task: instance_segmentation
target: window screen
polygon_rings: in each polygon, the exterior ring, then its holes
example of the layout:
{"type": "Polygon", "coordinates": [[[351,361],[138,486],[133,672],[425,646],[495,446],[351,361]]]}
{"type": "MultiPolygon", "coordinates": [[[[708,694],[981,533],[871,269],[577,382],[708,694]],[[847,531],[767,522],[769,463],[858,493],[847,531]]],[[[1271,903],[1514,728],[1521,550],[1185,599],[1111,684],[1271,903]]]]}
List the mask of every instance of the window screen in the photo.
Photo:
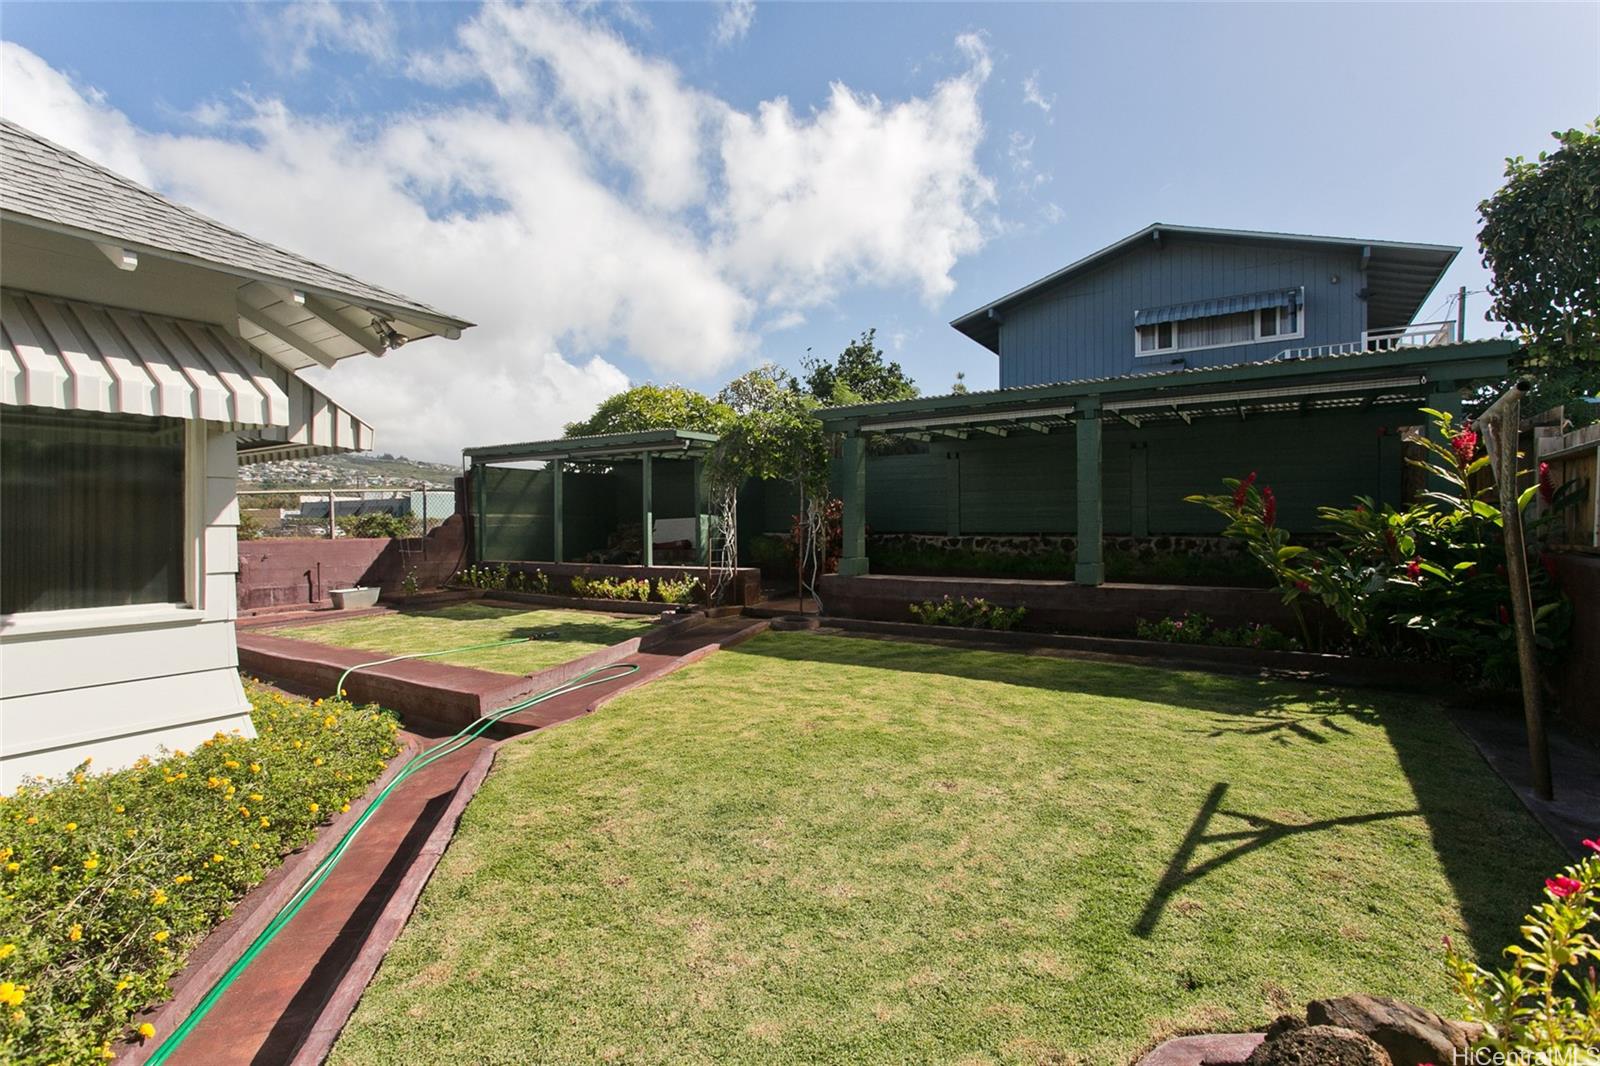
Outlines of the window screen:
{"type": "Polygon", "coordinates": [[[184,422],[180,420],[8,407],[0,415],[0,614],[184,601],[184,422]]]}

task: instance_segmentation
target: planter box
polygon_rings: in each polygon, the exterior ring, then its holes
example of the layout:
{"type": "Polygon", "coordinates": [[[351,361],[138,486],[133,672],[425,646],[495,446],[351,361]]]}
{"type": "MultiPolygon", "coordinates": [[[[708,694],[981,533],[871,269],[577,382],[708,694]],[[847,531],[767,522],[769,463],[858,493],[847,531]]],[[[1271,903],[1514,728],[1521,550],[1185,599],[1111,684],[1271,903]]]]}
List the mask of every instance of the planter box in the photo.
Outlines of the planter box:
{"type": "Polygon", "coordinates": [[[374,587],[357,587],[330,590],[330,596],[336,609],[341,610],[361,609],[376,606],[381,589],[374,587]]]}

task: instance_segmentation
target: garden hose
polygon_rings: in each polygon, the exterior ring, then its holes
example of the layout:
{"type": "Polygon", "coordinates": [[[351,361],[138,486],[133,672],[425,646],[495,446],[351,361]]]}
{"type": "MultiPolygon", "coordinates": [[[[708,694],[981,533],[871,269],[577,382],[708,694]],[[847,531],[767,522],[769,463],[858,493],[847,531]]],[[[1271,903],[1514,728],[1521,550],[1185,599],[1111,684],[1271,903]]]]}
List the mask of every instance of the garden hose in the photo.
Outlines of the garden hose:
{"type": "Polygon", "coordinates": [[[568,681],[473,721],[449,738],[411,758],[368,805],[330,851],[307,876],[298,889],[235,962],[147,1060],[153,1066],[165,1063],[226,991],[293,918],[330,875],[363,827],[397,786],[419,770],[469,744],[491,726],[511,714],[571,692],[621,679],[639,669],[635,663],[614,663],[587,670],[568,681]]]}
{"type": "Polygon", "coordinates": [[[437,657],[462,652],[485,649],[523,643],[546,634],[540,634],[535,637],[511,639],[475,644],[438,651],[406,654],[355,665],[344,671],[335,687],[333,696],[340,699],[344,693],[344,683],[351,673],[371,667],[407,660],[437,657]]]}

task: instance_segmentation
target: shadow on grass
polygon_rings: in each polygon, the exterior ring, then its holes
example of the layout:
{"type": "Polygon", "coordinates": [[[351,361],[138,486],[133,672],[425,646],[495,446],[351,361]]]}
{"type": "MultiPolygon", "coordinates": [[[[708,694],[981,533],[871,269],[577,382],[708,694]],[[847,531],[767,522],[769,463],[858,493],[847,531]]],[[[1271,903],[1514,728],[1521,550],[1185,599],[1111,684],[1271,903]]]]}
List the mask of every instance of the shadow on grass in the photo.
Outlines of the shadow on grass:
{"type": "Polygon", "coordinates": [[[1220,781],[1213,786],[1133,927],[1133,933],[1147,938],[1154,930],[1170,897],[1176,892],[1221,867],[1251,852],[1291,836],[1403,817],[1414,817],[1423,813],[1417,810],[1375,812],[1303,823],[1285,823],[1260,816],[1224,809],[1221,805],[1229,785],[1220,781]],[[1200,845],[1234,842],[1233,847],[1198,864],[1190,865],[1200,845]],[[1228,832],[1209,832],[1211,822],[1219,816],[1245,822],[1251,828],[1228,832]]]}
{"type": "MultiPolygon", "coordinates": [[[[627,625],[633,618],[609,618],[592,621],[577,621],[565,619],[540,625],[516,626],[502,630],[480,632],[475,639],[463,643],[483,643],[495,640],[529,640],[544,643],[581,643],[597,645],[612,645],[626,639],[645,626],[627,625]]],[[[543,611],[563,609],[535,608],[524,610],[471,603],[435,608],[401,608],[394,613],[403,618],[424,622],[435,621],[487,623],[543,611]]],[[[292,631],[285,631],[282,635],[292,637],[292,631]]]]}
{"type": "MultiPolygon", "coordinates": [[[[1383,811],[1303,826],[1283,826],[1233,813],[1258,828],[1238,836],[1242,846],[1191,871],[1187,866],[1198,840],[1176,854],[1166,876],[1152,890],[1151,905],[1138,924],[1153,928],[1167,897],[1179,886],[1238,856],[1294,834],[1367,821],[1421,814],[1437,860],[1459,903],[1466,938],[1482,959],[1498,959],[1501,948],[1515,938],[1519,919],[1537,899],[1542,878],[1559,865],[1559,851],[1435,704],[1421,697],[1249,677],[992,650],[975,650],[894,640],[785,634],[785,639],[758,639],[729,650],[733,654],[940,675],[1118,700],[1137,700],[1203,712],[1211,721],[1196,720],[1195,744],[1240,737],[1277,745],[1332,743],[1358,723],[1383,728],[1416,800],[1414,812],[1383,811]]],[[[1191,832],[1203,835],[1218,810],[1203,807],[1191,832]]]]}

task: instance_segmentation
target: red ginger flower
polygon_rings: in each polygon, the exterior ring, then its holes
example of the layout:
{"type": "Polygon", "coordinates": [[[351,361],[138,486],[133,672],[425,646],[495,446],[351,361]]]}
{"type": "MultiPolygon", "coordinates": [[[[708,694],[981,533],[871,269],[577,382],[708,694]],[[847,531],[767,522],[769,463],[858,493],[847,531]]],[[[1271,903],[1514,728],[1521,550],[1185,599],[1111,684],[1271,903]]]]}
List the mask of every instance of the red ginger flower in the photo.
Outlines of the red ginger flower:
{"type": "Polygon", "coordinates": [[[1583,889],[1582,882],[1564,875],[1560,875],[1554,878],[1547,879],[1545,885],[1550,894],[1557,898],[1564,898],[1574,895],[1583,889]]]}
{"type": "Polygon", "coordinates": [[[1407,563],[1406,570],[1409,577],[1413,579],[1420,579],[1422,572],[1420,564],[1420,557],[1415,557],[1407,563]]]}
{"type": "Polygon", "coordinates": [[[1234,510],[1242,510],[1250,487],[1256,479],[1257,473],[1253,471],[1236,487],[1233,499],[1234,510]]]}
{"type": "Polygon", "coordinates": [[[1263,503],[1263,517],[1265,525],[1269,528],[1275,526],[1276,512],[1276,501],[1272,488],[1269,486],[1262,489],[1263,503]]]}
{"type": "Polygon", "coordinates": [[[1472,461],[1478,445],[1478,434],[1469,428],[1464,428],[1452,438],[1450,444],[1459,465],[1464,467],[1472,461]]]}
{"type": "Polygon", "coordinates": [[[1543,502],[1547,505],[1551,503],[1555,493],[1555,489],[1548,462],[1540,462],[1538,469],[1538,476],[1539,494],[1543,502]]]}

